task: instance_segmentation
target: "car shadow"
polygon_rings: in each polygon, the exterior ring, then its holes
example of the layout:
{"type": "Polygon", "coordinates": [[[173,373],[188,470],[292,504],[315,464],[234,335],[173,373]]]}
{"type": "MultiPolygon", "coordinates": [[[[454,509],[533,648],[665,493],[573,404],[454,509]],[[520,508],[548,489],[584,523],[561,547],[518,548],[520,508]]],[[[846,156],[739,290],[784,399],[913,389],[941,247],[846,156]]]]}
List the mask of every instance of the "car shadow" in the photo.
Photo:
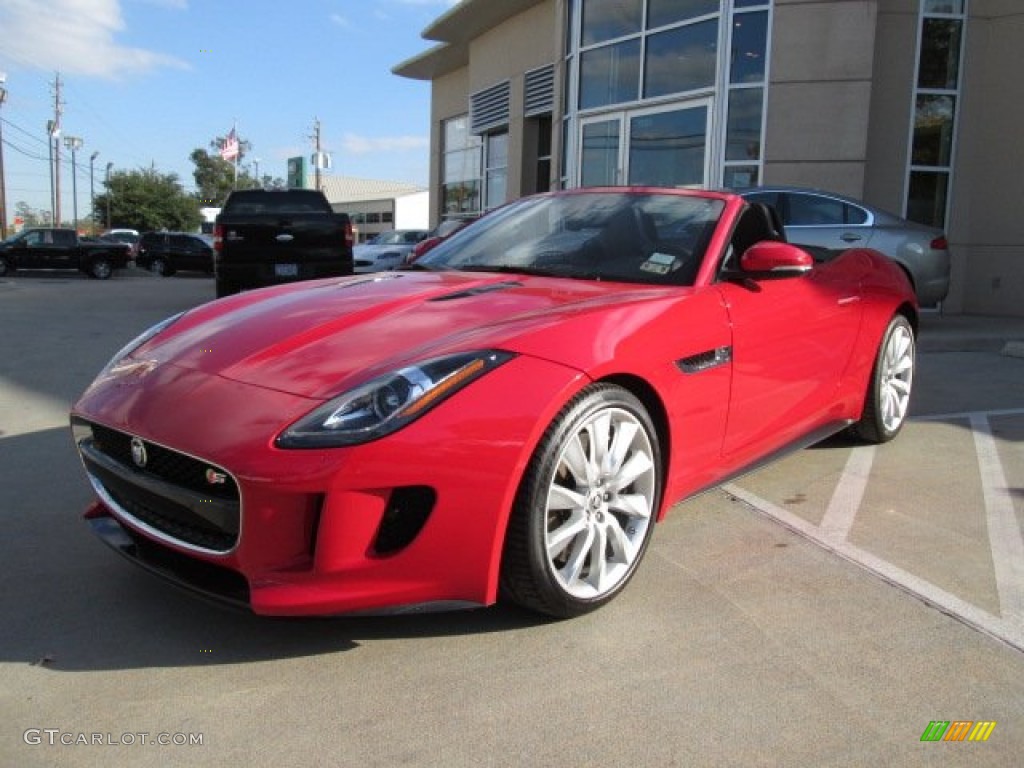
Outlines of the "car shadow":
{"type": "Polygon", "coordinates": [[[93,498],[66,428],[0,437],[0,461],[6,481],[0,485],[0,509],[5,510],[6,526],[0,549],[6,576],[0,589],[0,604],[5,626],[0,636],[0,661],[38,666],[51,671],[84,671],[229,664],[324,655],[352,650],[365,640],[385,638],[428,638],[502,632],[548,623],[543,617],[512,607],[500,606],[448,613],[322,618],[265,618],[200,599],[123,561],[93,537],[80,515],[93,498]]]}

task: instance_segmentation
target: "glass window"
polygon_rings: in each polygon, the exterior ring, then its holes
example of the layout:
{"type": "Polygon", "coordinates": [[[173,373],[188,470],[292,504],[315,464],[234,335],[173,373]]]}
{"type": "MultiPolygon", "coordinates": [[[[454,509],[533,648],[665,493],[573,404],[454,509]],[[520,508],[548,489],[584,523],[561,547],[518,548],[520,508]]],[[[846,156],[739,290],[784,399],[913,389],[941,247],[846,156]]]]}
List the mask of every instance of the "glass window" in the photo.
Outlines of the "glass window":
{"type": "Polygon", "coordinates": [[[927,14],[963,14],[963,0],[924,0],[924,12],[927,14]]]}
{"type": "Polygon", "coordinates": [[[584,126],[582,137],[581,182],[582,186],[618,185],[618,168],[620,125],[620,120],[609,120],[590,124],[584,126]]]}
{"type": "Polygon", "coordinates": [[[452,184],[445,184],[442,188],[443,211],[446,215],[467,214],[477,214],[482,210],[481,199],[481,185],[479,181],[465,181],[452,184]]]}
{"type": "Polygon", "coordinates": [[[389,211],[390,212],[385,212],[381,213],[381,223],[393,223],[393,213],[389,211]]]}
{"type": "Polygon", "coordinates": [[[638,97],[640,57],[640,40],[636,39],[596,49],[583,53],[580,59],[580,84],[579,109],[585,109],[625,102],[635,101],[638,97]]]}
{"type": "Polygon", "coordinates": [[[768,16],[767,12],[736,14],[733,22],[730,73],[730,83],[763,82],[765,77],[765,67],[767,44],[767,28],[768,16]]]}
{"type": "Polygon", "coordinates": [[[720,0],[649,0],[647,28],[651,29],[717,12],[720,10],[720,0]]]}
{"type": "Polygon", "coordinates": [[[926,18],[923,22],[919,68],[918,87],[924,88],[952,90],[957,88],[961,29],[961,22],[957,20],[926,18]]]}
{"type": "Polygon", "coordinates": [[[763,98],[763,88],[745,88],[730,90],[728,106],[726,161],[744,161],[759,160],[761,156],[761,133],[763,98]]]}
{"type": "Polygon", "coordinates": [[[647,40],[644,95],[648,98],[714,86],[717,56],[717,19],[650,35],[647,40]]]}
{"type": "Polygon", "coordinates": [[[582,45],[586,46],[628,35],[638,33],[641,29],[643,5],[643,0],[586,0],[583,4],[582,29],[582,45]]]}
{"type": "Polygon", "coordinates": [[[825,197],[813,195],[788,193],[786,197],[787,201],[786,214],[784,224],[800,226],[835,226],[845,224],[844,204],[840,201],[825,197]]]}
{"type": "Polygon", "coordinates": [[[762,6],[766,6],[770,4],[771,0],[734,0],[734,7],[738,9],[741,8],[762,6]]]}
{"type": "Polygon", "coordinates": [[[724,186],[729,189],[740,190],[756,186],[759,184],[759,168],[756,164],[746,166],[727,166],[724,171],[724,186]]]}
{"type": "Polygon", "coordinates": [[[485,201],[485,208],[490,209],[496,207],[506,202],[507,198],[508,135],[506,132],[487,135],[486,139],[487,157],[485,201]]]}
{"type": "Polygon", "coordinates": [[[707,108],[702,106],[633,117],[630,122],[629,184],[670,187],[703,185],[705,179],[705,158],[707,119],[707,108]]]}
{"type": "Polygon", "coordinates": [[[949,166],[952,160],[953,132],[953,120],[955,108],[955,97],[948,95],[918,95],[916,103],[912,157],[912,164],[930,166],[949,166]]]}
{"type": "Polygon", "coordinates": [[[907,206],[907,218],[914,221],[938,228],[945,228],[945,220],[946,200],[948,184],[948,172],[915,171],[910,174],[909,192],[907,206]]]}

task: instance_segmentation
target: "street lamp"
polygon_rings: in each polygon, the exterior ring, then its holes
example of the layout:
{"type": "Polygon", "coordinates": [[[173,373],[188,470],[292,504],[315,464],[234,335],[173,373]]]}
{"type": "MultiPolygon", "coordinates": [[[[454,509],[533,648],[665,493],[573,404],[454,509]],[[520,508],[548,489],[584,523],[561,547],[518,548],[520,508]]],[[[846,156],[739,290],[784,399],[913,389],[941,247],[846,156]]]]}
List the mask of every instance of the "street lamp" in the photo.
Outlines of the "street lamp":
{"type": "Polygon", "coordinates": [[[108,162],[106,165],[106,172],[105,183],[107,191],[106,194],[106,228],[108,231],[111,227],[111,202],[112,190],[110,182],[110,173],[113,166],[113,162],[108,162]]]}
{"type": "Polygon", "coordinates": [[[95,196],[94,183],[94,164],[96,159],[100,153],[94,150],[90,157],[90,213],[89,217],[91,222],[90,231],[92,234],[96,234],[95,196]]]}
{"type": "MultiPolygon", "coordinates": [[[[0,240],[6,239],[7,233],[7,217],[5,187],[5,178],[3,160],[3,135],[2,128],[3,126],[2,115],[0,115],[0,240]]],[[[0,71],[0,109],[7,98],[7,91],[4,86],[6,82],[6,74],[0,71]]]]}
{"type": "Polygon", "coordinates": [[[83,145],[83,140],[78,137],[69,135],[64,137],[64,145],[71,151],[72,159],[72,176],[73,198],[73,227],[77,232],[78,228],[77,193],[77,176],[76,153],[83,145]]]}

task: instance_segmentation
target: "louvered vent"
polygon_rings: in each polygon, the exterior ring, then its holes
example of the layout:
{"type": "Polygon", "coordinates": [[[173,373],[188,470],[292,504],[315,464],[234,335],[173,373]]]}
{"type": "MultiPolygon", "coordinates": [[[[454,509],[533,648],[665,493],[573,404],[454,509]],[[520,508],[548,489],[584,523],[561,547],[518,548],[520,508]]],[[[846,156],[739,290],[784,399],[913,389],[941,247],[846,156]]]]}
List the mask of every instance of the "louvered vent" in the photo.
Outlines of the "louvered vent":
{"type": "Polygon", "coordinates": [[[526,117],[552,113],[554,101],[554,65],[550,64],[544,67],[530,71],[525,74],[524,97],[525,112],[526,117]]]}
{"type": "Polygon", "coordinates": [[[494,128],[508,125],[510,112],[510,82],[502,83],[470,95],[470,113],[471,133],[476,134],[481,134],[494,128]]]}

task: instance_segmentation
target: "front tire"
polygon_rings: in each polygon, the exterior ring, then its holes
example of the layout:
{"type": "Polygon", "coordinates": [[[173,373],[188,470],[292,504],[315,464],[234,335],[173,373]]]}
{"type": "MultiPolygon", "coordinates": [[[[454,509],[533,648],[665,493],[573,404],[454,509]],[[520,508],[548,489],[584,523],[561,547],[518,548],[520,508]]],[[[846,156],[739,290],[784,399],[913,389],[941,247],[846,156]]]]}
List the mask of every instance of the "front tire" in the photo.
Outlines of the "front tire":
{"type": "Polygon", "coordinates": [[[856,434],[869,443],[883,443],[893,439],[900,431],[906,419],[912,387],[915,364],[915,340],[913,328],[905,316],[897,315],[891,321],[882,339],[867,390],[862,418],[853,426],[856,434]]]}
{"type": "Polygon", "coordinates": [[[596,384],[584,389],[564,407],[545,433],[523,476],[509,523],[502,563],[501,584],[502,596],[532,610],[564,619],[589,612],[609,602],[625,587],[639,565],[651,537],[661,496],[662,466],[659,441],[651,419],[641,402],[627,390],[612,384],[596,384]]]}
{"type": "Polygon", "coordinates": [[[104,257],[95,258],[90,264],[88,274],[91,278],[102,280],[110,279],[113,272],[113,266],[109,259],[104,257]]]}

